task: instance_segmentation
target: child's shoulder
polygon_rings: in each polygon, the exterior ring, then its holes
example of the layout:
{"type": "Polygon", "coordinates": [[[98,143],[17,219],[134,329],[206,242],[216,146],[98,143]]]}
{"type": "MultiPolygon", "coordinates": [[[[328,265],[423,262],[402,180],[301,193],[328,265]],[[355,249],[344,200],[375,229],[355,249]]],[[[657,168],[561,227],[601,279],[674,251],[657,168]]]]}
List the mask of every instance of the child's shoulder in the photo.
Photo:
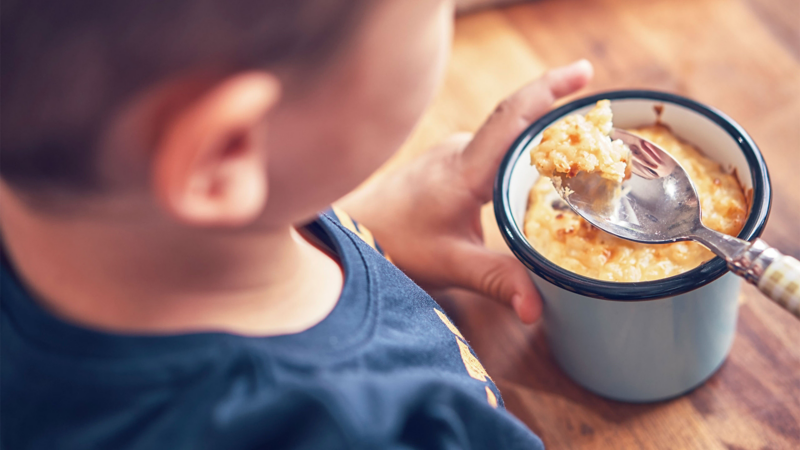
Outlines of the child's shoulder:
{"type": "Polygon", "coordinates": [[[132,436],[127,442],[115,441],[114,448],[147,448],[171,441],[171,448],[223,447],[236,449],[257,446],[294,448],[294,443],[313,448],[345,447],[367,442],[384,449],[406,439],[432,443],[453,430],[469,430],[463,442],[495,442],[500,435],[538,446],[540,442],[517,421],[498,408],[503,404],[498,390],[458,330],[436,303],[398,270],[365,243],[358,242],[364,229],[331,211],[313,224],[343,260],[347,272],[344,290],[333,312],[316,326],[297,334],[258,338],[211,332],[165,336],[136,336],[109,334],[64,323],[39,307],[4,257],[2,272],[2,387],[5,409],[16,412],[2,421],[3,442],[14,448],[50,442],[74,443],[73,448],[98,448],[121,436],[132,436]],[[404,425],[424,421],[441,406],[453,411],[443,429],[425,431],[404,425]],[[80,426],[63,427],[63,419],[80,414],[80,426]],[[483,417],[483,427],[468,426],[476,417],[483,417]]]}

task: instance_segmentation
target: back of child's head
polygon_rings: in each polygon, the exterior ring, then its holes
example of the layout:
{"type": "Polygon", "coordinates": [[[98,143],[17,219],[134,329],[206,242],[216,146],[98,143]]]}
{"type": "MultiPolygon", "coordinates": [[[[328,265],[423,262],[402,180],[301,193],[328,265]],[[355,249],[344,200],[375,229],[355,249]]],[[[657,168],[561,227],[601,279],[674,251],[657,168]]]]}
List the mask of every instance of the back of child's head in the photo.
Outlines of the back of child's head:
{"type": "Polygon", "coordinates": [[[172,77],[195,71],[217,78],[240,71],[265,68],[274,71],[290,68],[308,67],[291,73],[312,73],[325,63],[354,26],[364,7],[364,0],[80,0],[60,1],[38,0],[7,0],[2,3],[2,177],[7,184],[24,191],[59,190],[76,191],[97,189],[100,183],[96,168],[98,143],[111,119],[124,103],[143,91],[172,77]]]}
{"type": "Polygon", "coordinates": [[[357,186],[398,148],[418,120],[440,80],[449,46],[453,7],[452,0],[409,1],[405,0],[141,0],[52,2],[45,0],[10,0],[2,4],[2,181],[0,194],[21,199],[38,212],[49,210],[39,205],[57,205],[60,210],[112,212],[128,207],[127,217],[160,216],[151,206],[157,204],[182,224],[237,227],[257,221],[274,226],[309,220],[316,212],[357,186]],[[118,202],[121,192],[134,201],[118,202]]]}

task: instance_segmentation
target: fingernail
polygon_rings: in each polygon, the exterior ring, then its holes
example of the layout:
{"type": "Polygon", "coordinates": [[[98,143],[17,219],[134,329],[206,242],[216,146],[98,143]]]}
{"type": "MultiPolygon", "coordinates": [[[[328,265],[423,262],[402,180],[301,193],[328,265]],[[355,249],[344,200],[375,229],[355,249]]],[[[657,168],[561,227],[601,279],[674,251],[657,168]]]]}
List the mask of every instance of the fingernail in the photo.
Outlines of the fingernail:
{"type": "Polygon", "coordinates": [[[577,68],[581,66],[584,66],[585,68],[592,69],[592,65],[590,61],[584,58],[576,61],[571,64],[570,63],[570,67],[577,68]]]}
{"type": "Polygon", "coordinates": [[[593,74],[594,73],[594,69],[593,65],[590,60],[584,59],[582,60],[581,60],[583,64],[587,66],[588,71],[593,74]]]}
{"type": "Polygon", "coordinates": [[[515,294],[512,298],[511,302],[516,313],[519,318],[522,322],[526,324],[530,324],[534,322],[536,318],[532,315],[533,313],[531,309],[526,307],[523,295],[521,294],[515,294]],[[523,310],[527,309],[527,311],[523,310]]]}

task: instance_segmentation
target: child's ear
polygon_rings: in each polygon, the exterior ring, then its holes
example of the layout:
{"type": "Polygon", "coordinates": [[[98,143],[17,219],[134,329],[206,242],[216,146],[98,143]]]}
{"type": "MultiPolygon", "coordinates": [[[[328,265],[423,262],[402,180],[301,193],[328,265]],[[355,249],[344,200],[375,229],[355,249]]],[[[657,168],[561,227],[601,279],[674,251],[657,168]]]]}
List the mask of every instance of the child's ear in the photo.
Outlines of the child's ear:
{"type": "Polygon", "coordinates": [[[182,221],[193,225],[234,227],[248,224],[258,217],[266,203],[268,195],[266,133],[266,116],[277,105],[280,94],[280,81],[269,73],[249,72],[230,77],[215,85],[195,101],[180,110],[165,128],[156,146],[153,169],[154,190],[169,212],[182,221]]]}

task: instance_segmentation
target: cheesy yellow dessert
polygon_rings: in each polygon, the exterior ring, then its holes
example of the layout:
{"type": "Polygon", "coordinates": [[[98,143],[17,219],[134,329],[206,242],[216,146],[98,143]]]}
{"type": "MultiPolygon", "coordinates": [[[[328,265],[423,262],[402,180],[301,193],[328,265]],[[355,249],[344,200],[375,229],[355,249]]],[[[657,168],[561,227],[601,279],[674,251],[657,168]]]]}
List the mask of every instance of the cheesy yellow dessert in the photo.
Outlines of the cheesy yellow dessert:
{"type": "MultiPolygon", "coordinates": [[[[574,213],[559,197],[548,178],[540,177],[531,190],[524,226],[524,233],[534,248],[553,263],[575,273],[596,279],[619,282],[634,282],[661,279],[685,272],[712,258],[713,254],[700,244],[693,242],[681,242],[669,244],[641,244],[617,238],[594,227],[574,213]]],[[[726,172],[719,164],[704,156],[698,149],[676,137],[665,126],[655,125],[630,131],[657,144],[680,162],[696,186],[702,210],[702,222],[714,230],[734,236],[742,229],[747,217],[747,200],[735,175],[726,172]]]]}
{"type": "Polygon", "coordinates": [[[620,140],[611,141],[609,134],[612,129],[612,113],[609,100],[601,100],[584,116],[577,114],[567,116],[549,127],[543,132],[541,142],[531,150],[531,162],[542,175],[552,178],[556,176],[569,177],[575,176],[579,171],[598,174],[604,178],[620,183],[625,178],[629,151],[620,140]]]}

